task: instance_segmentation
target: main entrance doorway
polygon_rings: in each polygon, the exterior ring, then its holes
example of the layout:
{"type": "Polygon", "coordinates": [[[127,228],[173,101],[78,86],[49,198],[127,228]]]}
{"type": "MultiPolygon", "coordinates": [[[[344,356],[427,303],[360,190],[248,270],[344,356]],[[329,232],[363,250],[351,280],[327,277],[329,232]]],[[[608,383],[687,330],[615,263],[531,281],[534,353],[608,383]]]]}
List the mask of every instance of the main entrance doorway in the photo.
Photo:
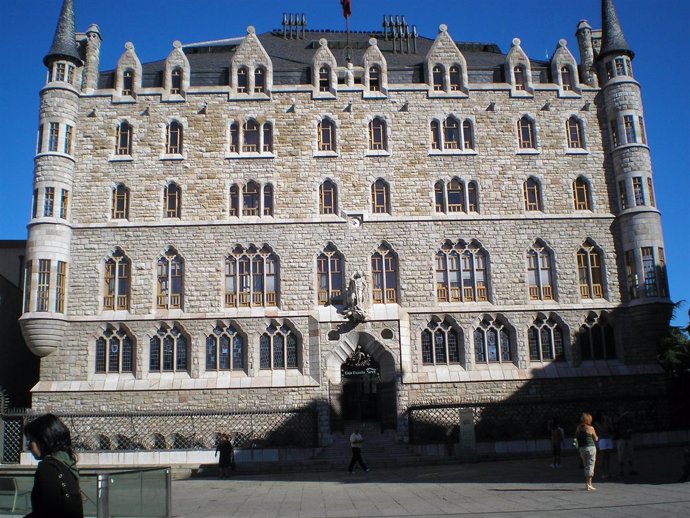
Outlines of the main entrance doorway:
{"type": "Polygon", "coordinates": [[[378,378],[368,377],[363,377],[359,379],[347,379],[343,381],[343,390],[342,394],[343,410],[343,419],[346,421],[358,420],[356,421],[378,421],[380,417],[379,412],[378,387],[378,378]]]}

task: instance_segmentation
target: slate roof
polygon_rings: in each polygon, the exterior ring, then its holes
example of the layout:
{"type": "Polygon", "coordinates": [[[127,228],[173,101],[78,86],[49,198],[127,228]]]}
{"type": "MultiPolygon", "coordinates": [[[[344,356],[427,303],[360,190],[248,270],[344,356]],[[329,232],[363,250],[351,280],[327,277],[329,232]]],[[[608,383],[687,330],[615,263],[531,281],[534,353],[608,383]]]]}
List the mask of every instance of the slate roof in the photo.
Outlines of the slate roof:
{"type": "Polygon", "coordinates": [[[73,0],[65,0],[62,6],[53,41],[50,49],[44,58],[44,64],[48,67],[53,59],[67,58],[71,61],[79,64],[82,62],[79,54],[75,36],[75,17],[73,0]]]}
{"type": "Polygon", "coordinates": [[[632,57],[634,54],[629,47],[624,35],[619,21],[617,15],[613,0],[604,0],[602,3],[602,46],[599,54],[600,58],[611,53],[623,53],[632,57]]]}

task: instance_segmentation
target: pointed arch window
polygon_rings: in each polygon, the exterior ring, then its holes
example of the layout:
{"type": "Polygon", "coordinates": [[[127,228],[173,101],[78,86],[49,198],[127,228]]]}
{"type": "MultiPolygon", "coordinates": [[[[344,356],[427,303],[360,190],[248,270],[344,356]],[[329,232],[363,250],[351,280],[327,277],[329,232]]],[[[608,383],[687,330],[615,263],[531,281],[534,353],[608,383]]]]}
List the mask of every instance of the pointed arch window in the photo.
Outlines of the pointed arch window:
{"type": "Polygon", "coordinates": [[[380,67],[375,65],[369,68],[369,91],[381,91],[381,71],[380,67]]]}
{"type": "Polygon", "coordinates": [[[336,151],[335,130],[335,123],[326,117],[319,122],[318,129],[318,135],[319,139],[318,146],[319,151],[336,151]]]}
{"type": "Polygon", "coordinates": [[[573,182],[573,190],[574,206],[576,210],[591,210],[591,201],[589,185],[587,181],[584,178],[580,177],[573,182]]]}
{"type": "Polygon", "coordinates": [[[385,213],[390,214],[390,199],[389,186],[383,179],[379,179],[371,186],[372,204],[372,213],[381,214],[385,213]]]}
{"type": "Polygon", "coordinates": [[[422,352],[422,364],[430,365],[459,364],[461,360],[460,353],[462,341],[462,333],[456,330],[447,320],[442,322],[434,319],[429,324],[422,332],[421,336],[422,352]]]}
{"type": "Polygon", "coordinates": [[[271,184],[262,185],[251,179],[246,185],[242,186],[235,184],[231,185],[229,191],[230,199],[229,216],[234,217],[249,217],[273,216],[274,212],[274,190],[271,184]]]}
{"type": "Polygon", "coordinates": [[[170,94],[177,95],[182,94],[182,86],[183,72],[180,67],[175,67],[171,73],[171,81],[170,94]]]}
{"type": "Polygon", "coordinates": [[[453,178],[448,184],[447,197],[448,195],[448,212],[452,213],[455,212],[466,212],[465,207],[465,194],[464,183],[457,178],[453,178]]]}
{"type": "Polygon", "coordinates": [[[230,127],[230,142],[229,151],[232,153],[239,153],[239,126],[237,122],[233,122],[230,127]]]}
{"type": "Polygon", "coordinates": [[[520,149],[536,149],[535,129],[533,121],[528,116],[524,116],[517,122],[518,140],[520,149]]]}
{"type": "Polygon", "coordinates": [[[122,82],[122,86],[121,95],[124,96],[133,96],[134,72],[132,69],[128,69],[123,72],[122,82]]]}
{"type": "Polygon", "coordinates": [[[133,127],[126,121],[124,121],[118,125],[116,129],[116,133],[115,154],[119,156],[128,155],[132,155],[132,145],[133,127]]]}
{"type": "Polygon", "coordinates": [[[254,93],[261,93],[265,92],[266,88],[266,69],[263,67],[256,67],[254,74],[254,93]]]}
{"type": "Polygon", "coordinates": [[[528,341],[530,360],[531,361],[565,360],[564,347],[564,333],[562,328],[556,321],[551,318],[545,319],[538,316],[528,330],[528,341]]]}
{"type": "Polygon", "coordinates": [[[397,287],[398,265],[397,258],[394,252],[386,245],[381,245],[371,258],[373,297],[373,302],[378,304],[397,303],[397,287]]]}
{"type": "Polygon", "coordinates": [[[468,203],[468,210],[471,212],[479,212],[479,206],[478,189],[476,181],[471,181],[467,183],[468,203]]]}
{"type": "Polygon", "coordinates": [[[238,68],[237,73],[237,93],[248,93],[248,78],[249,72],[248,68],[243,66],[243,67],[238,68]]]}
{"type": "Polygon", "coordinates": [[[134,339],[122,328],[115,329],[108,327],[96,340],[95,369],[95,373],[131,373],[134,369],[134,339]]]}
{"type": "Polygon", "coordinates": [[[287,324],[278,327],[272,323],[267,328],[265,333],[260,336],[260,369],[275,369],[298,368],[300,358],[300,341],[297,336],[287,324]]]}
{"type": "Polygon", "coordinates": [[[157,302],[156,307],[159,309],[182,309],[183,305],[184,271],[184,261],[171,246],[157,262],[157,302]]]}
{"type": "Polygon", "coordinates": [[[181,187],[174,182],[170,182],[164,189],[164,198],[165,210],[164,217],[169,218],[181,218],[181,187]]]}
{"type": "Polygon", "coordinates": [[[206,370],[211,371],[234,370],[245,370],[246,346],[246,341],[236,328],[231,325],[226,326],[218,324],[206,338],[206,370]]]}
{"type": "Polygon", "coordinates": [[[130,304],[131,262],[121,249],[117,248],[111,257],[106,260],[104,270],[104,287],[103,310],[129,310],[130,304]]]}
{"type": "Polygon", "coordinates": [[[530,300],[554,300],[552,260],[552,253],[544,243],[539,240],[532,245],[527,254],[528,262],[528,280],[529,296],[530,300]]]}
{"type": "Polygon", "coordinates": [[[456,65],[450,67],[449,71],[450,87],[450,91],[457,91],[461,90],[462,86],[462,79],[460,67],[456,65]]]}
{"type": "Polygon", "coordinates": [[[514,339],[511,332],[500,319],[493,318],[486,316],[474,331],[475,359],[476,363],[512,362],[513,354],[515,347],[514,339]]]}
{"type": "Polygon", "coordinates": [[[337,187],[335,183],[330,180],[326,180],[319,186],[319,204],[320,214],[337,214],[337,187]]]}
{"type": "Polygon", "coordinates": [[[259,126],[254,119],[248,119],[243,126],[243,139],[242,152],[251,152],[255,153],[259,151],[259,126]]]}
{"type": "Polygon", "coordinates": [[[273,216],[274,209],[273,204],[274,197],[273,192],[273,187],[270,183],[263,186],[263,216],[273,216]]]}
{"type": "Polygon", "coordinates": [[[566,123],[566,129],[568,148],[575,149],[585,149],[583,125],[581,120],[574,116],[571,116],[566,123]]]}
{"type": "Polygon", "coordinates": [[[441,180],[437,181],[435,184],[434,191],[435,205],[435,209],[437,213],[446,213],[446,200],[445,183],[441,180]]]}
{"type": "Polygon", "coordinates": [[[319,92],[329,92],[331,89],[331,69],[327,66],[323,66],[319,68],[319,92]]]}
{"type": "Polygon", "coordinates": [[[462,126],[463,140],[463,150],[474,150],[475,147],[474,142],[473,125],[471,119],[465,119],[462,126]]]}
{"type": "Polygon", "coordinates": [[[343,290],[343,259],[341,255],[332,245],[328,245],[324,250],[317,258],[318,299],[319,305],[325,306],[332,305],[341,305],[344,303],[343,290]]]}
{"type": "Polygon", "coordinates": [[[514,86],[515,90],[523,91],[526,90],[526,83],[525,70],[523,66],[519,65],[514,67],[513,71],[514,75],[514,86]]]}
{"type": "Polygon", "coordinates": [[[443,129],[444,145],[444,149],[460,149],[460,127],[457,119],[453,117],[449,117],[444,120],[443,129]]]}
{"type": "Polygon", "coordinates": [[[150,339],[149,358],[149,372],[182,372],[187,371],[188,367],[189,353],[189,346],[190,340],[176,324],[172,328],[162,325],[154,336],[150,339]]]}
{"type": "Polygon", "coordinates": [[[386,122],[381,118],[376,116],[369,124],[369,150],[387,150],[386,122]]]}
{"type": "Polygon", "coordinates": [[[488,301],[488,283],[487,268],[488,258],[485,251],[478,242],[474,241],[470,243],[461,240],[454,244],[447,240],[436,254],[436,293],[438,302],[483,302],[488,301]]]}
{"type": "Polygon", "coordinates": [[[112,219],[129,219],[129,189],[123,184],[119,184],[113,189],[112,206],[112,213],[111,215],[112,219]]]}
{"type": "Polygon", "coordinates": [[[249,181],[243,190],[243,216],[258,216],[260,208],[260,188],[259,184],[253,181],[249,181]]]}
{"type": "Polygon", "coordinates": [[[597,316],[592,314],[588,316],[585,322],[581,327],[577,335],[576,343],[580,353],[580,357],[582,361],[601,360],[608,360],[617,358],[614,330],[604,314],[597,316]]]}
{"type": "Polygon", "coordinates": [[[600,254],[591,242],[586,241],[577,253],[578,274],[581,299],[600,299],[604,297],[602,264],[600,254]]]}
{"type": "Polygon", "coordinates": [[[440,65],[435,65],[432,70],[432,87],[434,91],[444,91],[444,68],[440,65]]]}
{"type": "Polygon", "coordinates": [[[232,184],[230,188],[230,208],[229,215],[232,217],[239,217],[240,213],[240,187],[236,184],[232,184]]]}
{"type": "Polygon", "coordinates": [[[171,121],[166,128],[166,154],[182,154],[183,150],[183,126],[177,121],[171,121]]]}
{"type": "Polygon", "coordinates": [[[431,145],[431,149],[440,150],[441,148],[441,138],[440,125],[438,121],[434,120],[430,122],[431,145]]]}
{"type": "Polygon", "coordinates": [[[279,287],[279,265],[278,258],[267,245],[260,249],[253,245],[245,248],[238,244],[233,251],[226,257],[225,266],[225,307],[277,306],[277,299],[279,287]]]}
{"type": "Polygon", "coordinates": [[[573,91],[574,87],[573,75],[571,67],[566,65],[561,67],[560,71],[561,73],[561,77],[562,87],[564,91],[573,91]]]}
{"type": "Polygon", "coordinates": [[[525,210],[530,211],[542,211],[543,209],[542,204],[540,183],[534,178],[528,178],[523,185],[524,192],[525,210]]]}
{"type": "Polygon", "coordinates": [[[273,152],[273,126],[271,122],[265,122],[262,126],[263,141],[262,146],[262,151],[268,153],[273,152]]]}

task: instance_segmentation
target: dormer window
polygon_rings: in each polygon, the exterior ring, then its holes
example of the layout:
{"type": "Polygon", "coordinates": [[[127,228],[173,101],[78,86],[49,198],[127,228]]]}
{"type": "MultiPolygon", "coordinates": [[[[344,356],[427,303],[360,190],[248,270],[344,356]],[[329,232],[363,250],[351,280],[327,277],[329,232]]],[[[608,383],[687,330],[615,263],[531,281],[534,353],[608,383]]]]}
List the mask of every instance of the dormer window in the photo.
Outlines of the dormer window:
{"type": "Polygon", "coordinates": [[[170,94],[177,95],[181,94],[182,82],[182,70],[179,68],[175,68],[171,74],[171,83],[170,94]]]}
{"type": "Polygon", "coordinates": [[[121,95],[124,96],[132,96],[133,92],[133,87],[134,75],[133,70],[129,69],[123,72],[123,79],[121,95]]]}
{"type": "Polygon", "coordinates": [[[519,90],[522,91],[526,90],[524,68],[521,66],[515,66],[514,69],[514,84],[515,90],[519,90]]]}
{"type": "Polygon", "coordinates": [[[245,67],[240,67],[237,72],[237,93],[248,93],[248,69],[245,67]]]}
{"type": "Polygon", "coordinates": [[[563,66],[561,69],[561,75],[562,87],[564,91],[573,91],[573,79],[572,75],[571,68],[567,66],[563,66]]]}
{"type": "Polygon", "coordinates": [[[434,91],[443,91],[443,68],[438,65],[433,67],[432,74],[432,85],[434,91]]]}
{"type": "Polygon", "coordinates": [[[319,92],[329,92],[331,88],[330,81],[330,69],[327,67],[321,67],[319,70],[319,92]]]}
{"type": "Polygon", "coordinates": [[[450,91],[459,91],[461,88],[461,79],[460,68],[457,66],[452,66],[449,71],[450,81],[450,91]]]}
{"type": "Polygon", "coordinates": [[[369,91],[380,91],[381,87],[380,86],[380,68],[377,66],[372,66],[369,70],[369,91]]]}
{"type": "Polygon", "coordinates": [[[255,71],[254,78],[255,79],[254,84],[254,93],[263,93],[265,90],[265,69],[261,67],[257,67],[255,71]]]}

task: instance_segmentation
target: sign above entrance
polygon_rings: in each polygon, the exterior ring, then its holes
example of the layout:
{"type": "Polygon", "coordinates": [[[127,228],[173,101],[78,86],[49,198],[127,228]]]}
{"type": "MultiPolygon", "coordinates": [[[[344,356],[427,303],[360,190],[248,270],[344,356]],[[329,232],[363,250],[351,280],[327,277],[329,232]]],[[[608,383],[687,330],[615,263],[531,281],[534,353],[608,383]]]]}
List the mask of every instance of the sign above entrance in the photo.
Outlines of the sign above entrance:
{"type": "Polygon", "coordinates": [[[341,366],[341,374],[343,378],[374,377],[380,377],[380,369],[378,363],[367,353],[363,351],[362,347],[358,345],[355,350],[341,366]]]}

